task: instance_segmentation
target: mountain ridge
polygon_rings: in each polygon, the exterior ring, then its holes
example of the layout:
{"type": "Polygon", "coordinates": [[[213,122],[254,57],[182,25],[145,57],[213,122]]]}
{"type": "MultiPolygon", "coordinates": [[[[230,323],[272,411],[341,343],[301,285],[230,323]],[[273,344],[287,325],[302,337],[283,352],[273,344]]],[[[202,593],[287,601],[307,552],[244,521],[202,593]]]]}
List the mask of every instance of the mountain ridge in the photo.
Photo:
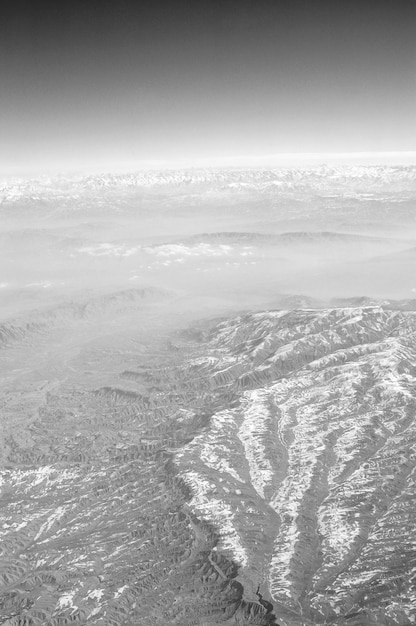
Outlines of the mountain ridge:
{"type": "Polygon", "coordinates": [[[14,202],[26,197],[38,199],[48,194],[56,197],[70,195],[76,191],[84,191],[122,187],[160,187],[176,185],[187,188],[191,185],[219,185],[231,189],[248,189],[252,186],[286,188],[307,187],[330,188],[337,184],[343,186],[347,183],[350,187],[356,182],[364,182],[367,187],[365,191],[371,195],[368,188],[398,183],[408,183],[413,186],[416,182],[416,166],[346,166],[332,167],[324,166],[313,168],[243,169],[212,169],[165,170],[123,174],[104,174],[90,176],[42,177],[31,179],[20,179],[10,182],[4,181],[0,188],[2,201],[14,202]]]}

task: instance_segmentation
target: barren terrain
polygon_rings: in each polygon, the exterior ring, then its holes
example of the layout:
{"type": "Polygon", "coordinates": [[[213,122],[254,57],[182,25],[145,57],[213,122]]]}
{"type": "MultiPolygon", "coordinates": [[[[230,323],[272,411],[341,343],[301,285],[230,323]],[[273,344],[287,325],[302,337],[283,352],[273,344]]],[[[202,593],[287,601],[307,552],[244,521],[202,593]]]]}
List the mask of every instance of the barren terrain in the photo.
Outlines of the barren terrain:
{"type": "Polygon", "coordinates": [[[0,467],[0,623],[9,626],[55,626],[93,624],[105,626],[243,624],[302,626],[318,624],[403,626],[416,623],[415,479],[416,455],[416,317],[414,272],[416,169],[371,167],[310,170],[189,171],[94,177],[5,181],[1,190],[0,359],[1,394],[0,467]]]}

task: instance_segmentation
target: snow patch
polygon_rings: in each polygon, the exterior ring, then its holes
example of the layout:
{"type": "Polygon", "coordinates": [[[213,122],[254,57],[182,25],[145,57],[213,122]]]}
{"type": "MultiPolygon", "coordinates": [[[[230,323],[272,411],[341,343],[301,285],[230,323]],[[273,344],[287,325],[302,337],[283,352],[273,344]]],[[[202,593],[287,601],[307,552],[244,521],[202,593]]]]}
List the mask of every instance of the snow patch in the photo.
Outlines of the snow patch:
{"type": "Polygon", "coordinates": [[[265,497],[264,490],[266,486],[270,484],[273,478],[273,470],[270,462],[267,457],[265,445],[262,440],[263,436],[267,434],[271,417],[267,404],[269,395],[267,391],[263,390],[256,390],[245,394],[248,404],[244,409],[244,417],[243,422],[238,432],[238,436],[244,446],[245,454],[249,467],[251,482],[258,493],[263,498],[265,497]]]}

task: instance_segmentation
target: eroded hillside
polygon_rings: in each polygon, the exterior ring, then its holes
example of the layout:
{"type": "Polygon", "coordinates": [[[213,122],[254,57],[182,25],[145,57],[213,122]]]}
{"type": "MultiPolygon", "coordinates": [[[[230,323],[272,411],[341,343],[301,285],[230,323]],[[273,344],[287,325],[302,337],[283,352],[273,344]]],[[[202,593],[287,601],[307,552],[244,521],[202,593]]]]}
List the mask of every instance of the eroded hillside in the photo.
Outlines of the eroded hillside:
{"type": "Polygon", "coordinates": [[[415,411],[415,316],[414,312],[374,306],[258,312],[197,323],[166,324],[166,315],[175,308],[171,295],[148,291],[95,299],[87,305],[52,310],[23,331],[8,335],[1,351],[2,383],[1,588],[0,621],[9,626],[82,624],[135,625],[279,624],[289,626],[319,623],[401,625],[414,623],[416,559],[414,547],[416,434],[415,411]]]}

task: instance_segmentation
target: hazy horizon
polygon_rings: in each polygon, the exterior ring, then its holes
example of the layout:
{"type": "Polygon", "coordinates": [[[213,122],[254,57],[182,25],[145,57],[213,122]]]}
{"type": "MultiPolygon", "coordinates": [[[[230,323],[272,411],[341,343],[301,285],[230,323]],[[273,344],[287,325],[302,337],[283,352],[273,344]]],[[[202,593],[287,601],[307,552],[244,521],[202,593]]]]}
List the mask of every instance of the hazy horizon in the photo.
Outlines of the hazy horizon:
{"type": "Polygon", "coordinates": [[[54,165],[11,166],[0,171],[0,177],[5,181],[22,178],[35,178],[39,176],[66,176],[120,174],[153,171],[172,171],[206,169],[240,169],[244,170],[263,169],[305,169],[321,167],[362,166],[405,166],[416,165],[416,152],[372,152],[352,153],[295,153],[271,155],[236,156],[220,157],[208,159],[153,161],[109,162],[97,163],[91,162],[68,164],[58,163],[54,165]]]}
{"type": "Polygon", "coordinates": [[[372,2],[368,0],[355,5],[332,1],[312,5],[301,0],[277,3],[269,1],[213,2],[156,4],[145,8],[128,1],[115,4],[104,0],[99,7],[91,3],[66,4],[15,2],[5,10],[0,29],[2,96],[0,173],[52,170],[141,166],[254,161],[264,163],[279,155],[382,153],[407,153],[416,151],[416,122],[414,114],[416,102],[416,4],[410,0],[372,2]]]}

